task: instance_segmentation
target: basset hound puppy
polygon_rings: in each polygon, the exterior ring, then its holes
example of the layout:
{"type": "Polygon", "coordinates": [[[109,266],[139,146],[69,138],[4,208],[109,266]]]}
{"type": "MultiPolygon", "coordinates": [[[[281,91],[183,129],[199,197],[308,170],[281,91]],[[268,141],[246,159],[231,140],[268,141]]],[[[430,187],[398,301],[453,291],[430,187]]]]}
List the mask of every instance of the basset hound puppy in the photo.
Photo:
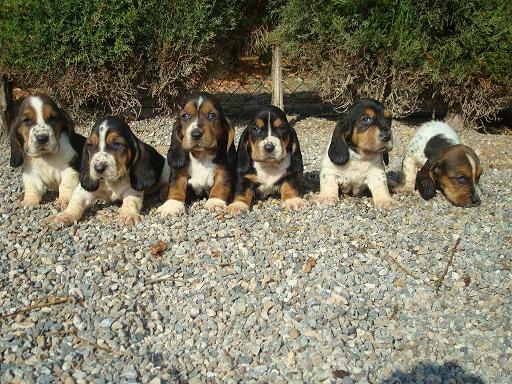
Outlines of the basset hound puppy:
{"type": "Polygon", "coordinates": [[[142,142],[134,135],[125,121],[112,116],[102,118],[95,123],[83,151],[80,175],[80,184],[75,188],[68,206],[64,211],[49,218],[50,223],[61,225],[70,225],[79,220],[90,205],[98,198],[109,202],[122,201],[122,205],[119,210],[119,224],[124,225],[133,225],[141,221],[140,211],[145,193],[155,192],[159,189],[167,186],[170,172],[164,158],[151,146],[142,142]]]}
{"type": "Polygon", "coordinates": [[[235,146],[233,142],[235,133],[231,123],[226,117],[219,102],[211,95],[206,93],[202,93],[190,98],[180,112],[171,136],[171,142],[167,157],[171,170],[168,200],[157,211],[163,216],[176,216],[185,213],[185,201],[187,197],[208,195],[208,199],[205,204],[205,208],[211,211],[225,210],[226,203],[232,194],[237,159],[235,146]]]}
{"type": "Polygon", "coordinates": [[[227,212],[234,216],[238,215],[249,210],[255,195],[263,197],[280,190],[283,208],[291,210],[299,209],[305,206],[305,202],[300,196],[303,167],[302,157],[296,132],[290,125],[283,111],[275,106],[269,106],[261,109],[243,132],[239,141],[238,151],[237,177],[234,201],[227,207],[227,212]]]}
{"type": "Polygon", "coordinates": [[[22,101],[18,114],[11,126],[10,133],[10,145],[11,149],[10,164],[13,168],[22,166],[23,173],[24,195],[22,206],[31,207],[39,204],[46,190],[58,190],[58,198],[57,203],[63,208],[68,204],[72,193],[79,181],[79,165],[85,138],[74,131],[74,125],[68,113],[58,107],[56,103],[49,97],[43,94],[35,94],[27,97],[22,101]]]}
{"type": "Polygon", "coordinates": [[[451,126],[441,121],[431,121],[422,125],[410,142],[402,166],[402,178],[401,183],[394,191],[399,192],[412,192],[414,188],[418,190],[421,196],[427,201],[436,195],[436,190],[440,190],[451,203],[456,206],[467,207],[476,206],[481,204],[479,182],[482,170],[478,156],[471,148],[462,144],[458,136],[451,126]]]}
{"type": "Polygon", "coordinates": [[[363,99],[351,106],[342,121],[337,124],[321,166],[320,179],[320,192],[316,199],[317,202],[332,204],[339,200],[339,189],[345,194],[361,195],[368,187],[372,195],[375,207],[379,209],[388,209],[396,207],[398,203],[391,197],[388,187],[384,164],[389,164],[388,152],[392,149],[391,114],[380,102],[372,99],[363,99]]]}

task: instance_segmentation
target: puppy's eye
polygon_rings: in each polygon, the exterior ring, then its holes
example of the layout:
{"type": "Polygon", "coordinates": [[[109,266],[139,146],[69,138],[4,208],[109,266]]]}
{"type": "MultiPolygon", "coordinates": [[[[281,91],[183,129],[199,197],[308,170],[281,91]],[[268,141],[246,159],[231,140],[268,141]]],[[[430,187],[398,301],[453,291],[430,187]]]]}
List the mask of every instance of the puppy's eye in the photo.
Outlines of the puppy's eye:
{"type": "Polygon", "coordinates": [[[261,128],[259,126],[255,125],[252,127],[253,133],[257,135],[261,133],[261,128]]]}
{"type": "Polygon", "coordinates": [[[125,146],[122,143],[116,142],[115,141],[110,144],[110,148],[115,151],[122,149],[125,146]]]}
{"type": "Polygon", "coordinates": [[[96,145],[89,142],[87,144],[87,148],[88,150],[92,150],[96,148],[96,145]]]}
{"type": "Polygon", "coordinates": [[[54,124],[57,120],[58,119],[54,116],[50,116],[48,119],[48,123],[50,124],[54,124]]]}
{"type": "Polygon", "coordinates": [[[466,181],[466,177],[462,175],[458,176],[456,176],[451,179],[453,179],[457,182],[461,184],[465,183],[466,181]]]}
{"type": "Polygon", "coordinates": [[[371,118],[367,116],[363,116],[361,119],[362,123],[367,126],[371,124],[372,123],[372,119],[371,118]]]}
{"type": "Polygon", "coordinates": [[[181,119],[184,121],[189,121],[190,117],[190,115],[189,114],[185,112],[185,114],[184,112],[181,116],[181,119]]]}
{"type": "Polygon", "coordinates": [[[23,121],[24,124],[28,126],[32,126],[34,123],[34,121],[30,118],[25,118],[23,121]]]}
{"type": "Polygon", "coordinates": [[[213,121],[215,121],[217,117],[217,115],[215,113],[211,112],[207,115],[208,120],[213,121]]]}

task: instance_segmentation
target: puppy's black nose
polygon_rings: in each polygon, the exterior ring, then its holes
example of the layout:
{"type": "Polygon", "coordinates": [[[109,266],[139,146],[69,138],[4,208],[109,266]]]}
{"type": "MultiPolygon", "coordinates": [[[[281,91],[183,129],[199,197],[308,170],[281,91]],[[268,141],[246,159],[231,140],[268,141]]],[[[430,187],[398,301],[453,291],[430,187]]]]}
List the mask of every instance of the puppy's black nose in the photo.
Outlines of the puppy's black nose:
{"type": "Polygon", "coordinates": [[[382,141],[386,142],[390,141],[390,140],[392,136],[390,131],[384,131],[380,132],[380,135],[379,135],[382,141]]]}
{"type": "Polygon", "coordinates": [[[191,136],[192,138],[197,140],[201,138],[203,134],[203,132],[199,129],[193,129],[191,132],[191,136]]]}
{"type": "Polygon", "coordinates": [[[105,163],[98,163],[94,165],[94,169],[96,173],[101,174],[106,170],[107,166],[105,163]]]}
{"type": "Polygon", "coordinates": [[[275,145],[272,143],[265,143],[264,146],[265,151],[270,152],[271,152],[275,149],[275,145]]]}
{"type": "Polygon", "coordinates": [[[45,134],[40,134],[35,136],[38,143],[41,144],[47,143],[49,140],[49,136],[45,134]]]}

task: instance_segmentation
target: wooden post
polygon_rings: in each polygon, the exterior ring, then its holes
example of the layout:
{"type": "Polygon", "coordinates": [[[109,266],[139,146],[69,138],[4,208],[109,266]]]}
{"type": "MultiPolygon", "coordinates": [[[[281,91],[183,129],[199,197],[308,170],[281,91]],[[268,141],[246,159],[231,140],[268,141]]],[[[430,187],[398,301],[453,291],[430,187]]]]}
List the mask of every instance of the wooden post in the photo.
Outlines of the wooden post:
{"type": "Polygon", "coordinates": [[[272,104],[284,110],[283,98],[282,77],[282,63],[281,48],[275,44],[272,48],[272,104]]]}
{"type": "Polygon", "coordinates": [[[9,114],[10,112],[9,108],[10,100],[11,94],[10,96],[8,81],[5,75],[0,74],[0,137],[8,137],[9,133],[9,128],[10,118],[9,114]]]}

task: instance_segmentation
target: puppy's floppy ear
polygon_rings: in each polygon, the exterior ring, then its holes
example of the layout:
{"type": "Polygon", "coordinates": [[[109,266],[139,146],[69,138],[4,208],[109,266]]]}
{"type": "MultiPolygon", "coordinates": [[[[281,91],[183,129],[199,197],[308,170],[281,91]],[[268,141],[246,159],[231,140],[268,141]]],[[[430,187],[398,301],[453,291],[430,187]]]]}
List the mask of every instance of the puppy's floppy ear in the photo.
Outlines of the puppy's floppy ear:
{"type": "Polygon", "coordinates": [[[133,188],[138,191],[143,191],[154,185],[160,178],[165,161],[165,159],[152,147],[144,143],[137,139],[135,139],[135,144],[137,147],[137,151],[136,158],[130,169],[130,183],[133,188]]]}
{"type": "Polygon", "coordinates": [[[386,166],[389,165],[389,154],[388,152],[384,152],[382,155],[382,160],[383,158],[384,163],[386,166]]]}
{"type": "Polygon", "coordinates": [[[180,138],[181,129],[181,125],[179,119],[174,126],[171,137],[171,142],[169,150],[167,156],[167,160],[170,167],[174,169],[179,169],[183,168],[187,165],[188,161],[188,157],[185,151],[182,146],[182,142],[180,138]]]}
{"type": "Polygon", "coordinates": [[[11,125],[10,134],[10,147],[11,151],[10,158],[10,166],[15,168],[21,166],[24,160],[23,156],[22,141],[21,143],[22,138],[18,131],[19,121],[19,117],[16,118],[11,125]]]}
{"type": "Polygon", "coordinates": [[[90,192],[93,192],[97,190],[99,186],[99,182],[91,179],[90,174],[90,158],[88,149],[86,144],[83,149],[81,165],[80,166],[80,173],[79,177],[81,186],[86,190],[90,192]]]}
{"type": "Polygon", "coordinates": [[[347,163],[349,159],[349,148],[346,141],[345,136],[345,132],[347,129],[348,120],[345,119],[343,122],[338,122],[334,131],[332,137],[328,152],[328,156],[333,163],[337,165],[343,165],[347,163]]]}
{"type": "Polygon", "coordinates": [[[290,128],[291,134],[290,132],[291,137],[290,142],[291,148],[291,162],[289,170],[292,174],[302,175],[303,171],[303,162],[299,143],[297,135],[294,129],[290,128]]]}
{"type": "Polygon", "coordinates": [[[437,164],[431,157],[417,173],[415,185],[415,189],[418,190],[423,199],[428,200],[432,199],[436,194],[436,185],[433,174],[434,174],[434,170],[437,164]]]}
{"type": "Polygon", "coordinates": [[[244,130],[239,140],[238,151],[237,173],[242,176],[251,173],[253,167],[252,160],[251,156],[249,152],[249,127],[244,130]]]}

